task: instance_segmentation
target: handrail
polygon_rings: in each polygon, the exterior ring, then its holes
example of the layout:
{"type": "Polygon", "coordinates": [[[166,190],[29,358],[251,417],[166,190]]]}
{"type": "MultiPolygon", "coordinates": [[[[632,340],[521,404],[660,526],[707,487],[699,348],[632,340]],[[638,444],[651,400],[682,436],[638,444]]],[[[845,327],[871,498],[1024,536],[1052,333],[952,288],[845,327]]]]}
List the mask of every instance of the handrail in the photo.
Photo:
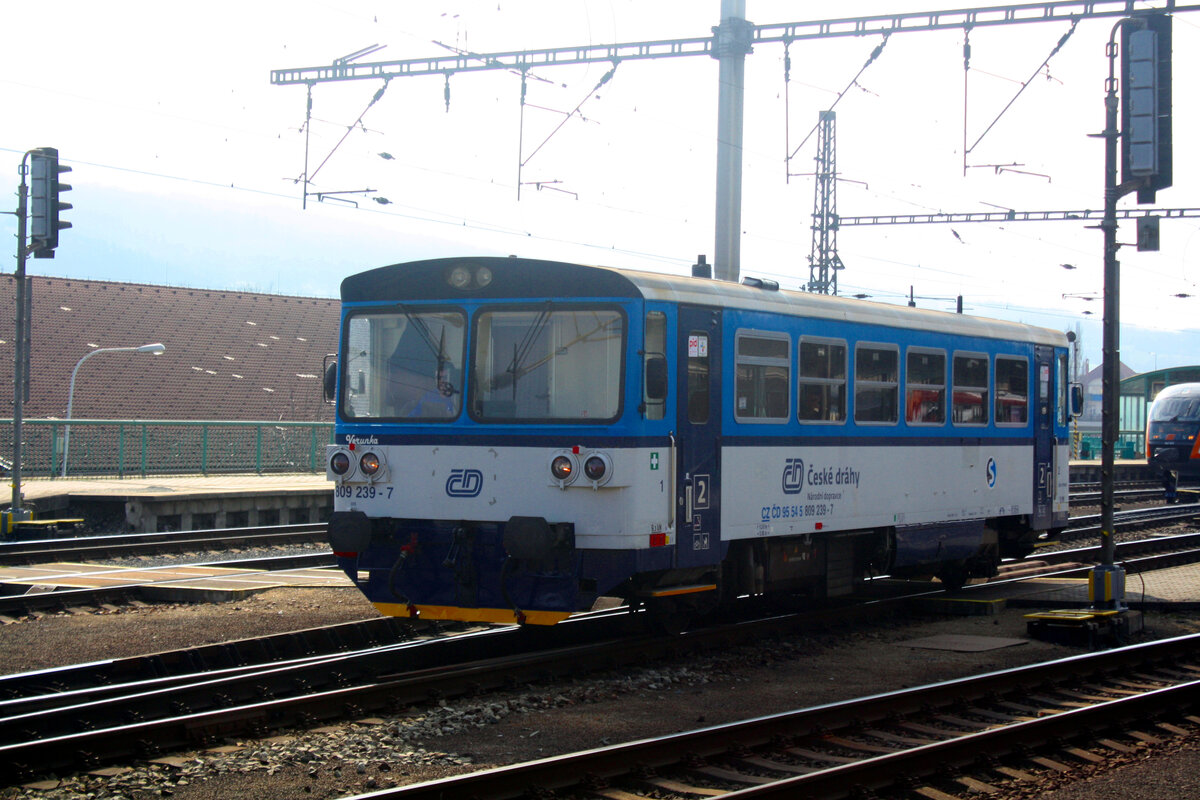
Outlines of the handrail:
{"type": "MultiPolygon", "coordinates": [[[[228,473],[317,472],[324,467],[324,445],[333,441],[333,422],[322,421],[106,419],[47,419],[22,419],[23,457],[23,477],[54,478],[61,469],[66,426],[72,426],[70,474],[75,477],[228,473]]],[[[0,452],[11,451],[13,419],[0,417],[0,452]]]]}

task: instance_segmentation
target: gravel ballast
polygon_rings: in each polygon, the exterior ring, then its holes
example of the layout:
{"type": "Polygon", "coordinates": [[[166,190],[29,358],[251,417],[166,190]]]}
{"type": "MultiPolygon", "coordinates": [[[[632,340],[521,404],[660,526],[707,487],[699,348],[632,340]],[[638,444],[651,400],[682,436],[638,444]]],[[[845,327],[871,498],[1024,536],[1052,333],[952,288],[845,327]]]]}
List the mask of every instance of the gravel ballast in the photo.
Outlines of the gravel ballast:
{"type": "MultiPolygon", "coordinates": [[[[215,751],[172,753],[157,761],[116,765],[98,774],[70,775],[0,790],[0,798],[127,798],[133,800],[167,796],[183,800],[248,797],[264,800],[304,797],[339,798],[386,787],[866,695],[1077,654],[1075,648],[1027,639],[1022,612],[1008,609],[993,617],[935,618],[766,642],[679,662],[660,663],[409,708],[395,715],[357,720],[308,731],[284,731],[262,738],[229,741],[215,751]],[[970,653],[917,648],[906,642],[941,633],[1022,639],[1023,644],[970,653]]],[[[374,617],[376,610],[354,589],[280,588],[225,603],[194,605],[137,605],[26,618],[0,627],[0,671],[8,673],[232,640],[374,617]]],[[[1082,769],[1061,788],[1046,782],[1022,796],[1068,800],[1082,797],[1119,800],[1195,798],[1199,749],[1194,741],[1142,764],[1143,756],[1080,783],[1082,769]]],[[[1152,615],[1147,618],[1148,637],[1159,638],[1200,631],[1200,620],[1188,616],[1152,615]]]]}

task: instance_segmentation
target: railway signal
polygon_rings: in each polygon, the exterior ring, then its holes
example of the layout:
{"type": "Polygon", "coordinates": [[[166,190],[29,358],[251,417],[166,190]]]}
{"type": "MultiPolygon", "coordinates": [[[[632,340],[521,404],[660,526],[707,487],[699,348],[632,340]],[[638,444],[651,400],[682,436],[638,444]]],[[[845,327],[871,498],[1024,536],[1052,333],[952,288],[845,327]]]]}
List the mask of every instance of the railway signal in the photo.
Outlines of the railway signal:
{"type": "Polygon", "coordinates": [[[59,164],[57,148],[44,147],[30,152],[30,237],[34,258],[54,258],[58,240],[58,231],[72,226],[70,222],[61,219],[61,212],[72,208],[72,204],[62,201],[61,195],[73,187],[59,181],[59,174],[71,171],[71,167],[59,164]]]}
{"type": "Polygon", "coordinates": [[[1138,204],[1154,203],[1156,191],[1172,186],[1172,90],[1171,86],[1172,16],[1167,14],[1150,14],[1127,19],[1122,26],[1123,41],[1121,51],[1121,162],[1123,183],[1136,189],[1138,204]]]}

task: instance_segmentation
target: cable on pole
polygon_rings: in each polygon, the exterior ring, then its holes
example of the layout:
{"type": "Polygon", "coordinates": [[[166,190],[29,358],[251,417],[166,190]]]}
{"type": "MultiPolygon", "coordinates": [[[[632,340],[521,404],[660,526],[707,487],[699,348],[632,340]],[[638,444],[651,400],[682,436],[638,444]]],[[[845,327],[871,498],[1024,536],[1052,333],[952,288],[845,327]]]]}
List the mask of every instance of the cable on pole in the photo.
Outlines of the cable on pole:
{"type": "Polygon", "coordinates": [[[306,190],[307,192],[307,184],[312,181],[337,150],[344,142],[349,135],[355,128],[360,126],[362,121],[366,114],[383,96],[390,82],[390,78],[385,78],[383,85],[377,91],[354,123],[348,126],[346,132],[313,173],[305,176],[306,190]]]}
{"type": "MultiPolygon", "coordinates": [[[[964,150],[964,172],[966,167],[966,156],[977,147],[982,140],[992,129],[1015,102],[1033,80],[1066,43],[1073,34],[1080,20],[1077,18],[1072,20],[1070,28],[1059,40],[1050,53],[1037,68],[1027,81],[1023,82],[1016,93],[972,145],[964,150]]],[[[966,69],[966,52],[964,58],[964,69],[966,69]]],[[[964,118],[964,143],[965,141],[965,116],[964,118]]]]}
{"type": "MultiPolygon", "coordinates": [[[[888,41],[891,32],[884,32],[882,41],[872,50],[870,55],[856,74],[842,91],[838,93],[837,97],[826,111],[832,111],[849,90],[857,84],[858,80],[866,70],[881,54],[888,41]]],[[[820,121],[818,121],[791,154],[787,158],[788,162],[794,158],[799,151],[820,127],[820,121]]]]}
{"type": "MultiPolygon", "coordinates": [[[[532,159],[565,125],[571,118],[577,115],[584,104],[590,99],[606,84],[612,79],[620,62],[614,59],[611,69],[604,74],[593,88],[580,101],[575,108],[565,114],[560,122],[527,157],[523,156],[523,147],[519,154],[518,179],[518,201],[520,197],[521,171],[532,159]]],[[[526,80],[523,72],[522,77],[521,102],[521,130],[523,135],[524,110],[526,103],[526,80]]]]}

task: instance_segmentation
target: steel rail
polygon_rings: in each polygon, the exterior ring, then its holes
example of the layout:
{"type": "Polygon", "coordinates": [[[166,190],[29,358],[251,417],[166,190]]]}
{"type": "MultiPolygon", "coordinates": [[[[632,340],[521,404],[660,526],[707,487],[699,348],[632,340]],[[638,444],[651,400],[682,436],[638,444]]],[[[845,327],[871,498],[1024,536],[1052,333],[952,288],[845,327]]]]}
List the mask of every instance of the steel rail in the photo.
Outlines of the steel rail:
{"type": "MultiPolygon", "coordinates": [[[[94,697],[96,692],[112,692],[115,687],[156,679],[195,679],[197,675],[223,669],[254,668],[291,659],[357,650],[411,640],[422,634],[422,627],[409,620],[387,615],[364,620],[149,654],[34,670],[0,676],[0,708],[5,708],[4,701],[49,695],[61,698],[71,693],[86,692],[79,696],[94,697]]],[[[432,623],[426,629],[431,631],[443,623],[432,623]]]]}
{"type": "Polygon", "coordinates": [[[553,629],[567,645],[563,647],[517,627],[482,632],[478,635],[402,645],[372,655],[376,674],[354,675],[348,658],[339,662],[336,656],[311,663],[303,673],[287,665],[233,676],[233,682],[203,681],[188,687],[175,687],[152,698],[168,717],[112,726],[113,711],[103,723],[103,714],[90,716],[82,705],[62,710],[78,724],[101,724],[97,729],[51,734],[46,738],[21,740],[20,725],[37,725],[39,712],[0,721],[7,741],[0,745],[0,779],[11,781],[39,773],[101,763],[215,741],[224,736],[338,719],[448,696],[505,688],[555,675],[578,674],[583,663],[594,669],[632,664],[670,652],[695,652],[708,638],[675,641],[646,636],[629,639],[628,616],[608,614],[573,629],[568,620],[553,629]],[[189,712],[163,702],[164,695],[185,702],[207,696],[204,711],[189,712]],[[619,627],[621,635],[591,642],[598,629],[611,631],[619,627]],[[286,689],[303,693],[298,697],[274,697],[286,689]],[[409,670],[395,652],[402,652],[413,667],[409,670]]]}
{"type": "Polygon", "coordinates": [[[56,538],[0,542],[0,563],[9,565],[33,563],[48,560],[80,560],[86,558],[103,558],[205,549],[221,550],[233,547],[267,546],[298,541],[316,541],[326,533],[326,523],[306,523],[302,524],[240,528],[56,538]]]}
{"type": "MultiPolygon", "coordinates": [[[[1114,492],[1114,497],[1118,499],[1131,502],[1146,499],[1152,500],[1163,496],[1163,490],[1161,486],[1156,488],[1127,489],[1114,492]]],[[[1088,492],[1075,492],[1070,495],[1069,500],[1070,505],[1098,505],[1101,498],[1101,492],[1088,492]]]]}
{"type": "MultiPolygon", "coordinates": [[[[393,617],[378,617],[367,620],[156,653],[0,676],[0,713],[14,713],[5,701],[49,695],[63,705],[70,697],[76,702],[117,693],[120,687],[153,680],[160,686],[169,680],[188,681],[217,670],[254,669],[285,661],[355,651],[412,640],[427,631],[437,635],[452,623],[426,623],[393,617]]],[[[1200,532],[1118,543],[1118,553],[1133,573],[1185,561],[1195,561],[1200,550],[1200,532]],[[1149,551],[1168,551],[1166,555],[1146,556],[1149,551]]],[[[1074,575],[1095,556],[1091,548],[1042,553],[1031,560],[1051,566],[1067,566],[1053,575],[1074,575]]],[[[1025,580],[1028,575],[1005,579],[1003,567],[1001,575],[990,583],[1025,580]]],[[[1002,566],[1019,572],[1025,562],[1011,561],[1002,566]]],[[[968,586],[967,591],[978,590],[980,586],[968,586]]]]}
{"type": "MultiPolygon", "coordinates": [[[[124,584],[82,589],[57,590],[40,593],[0,596],[0,614],[17,615],[34,610],[57,609],[100,604],[108,602],[123,602],[136,597],[140,589],[145,586],[168,587],[175,584],[196,582],[201,576],[192,575],[188,577],[148,583],[135,581],[124,584]]],[[[212,567],[260,571],[265,574],[278,571],[334,567],[337,559],[329,552],[318,552],[235,560],[197,563],[177,566],[212,567]]],[[[115,575],[130,569],[115,567],[110,572],[115,575]]],[[[87,574],[97,576],[105,573],[92,572],[87,574]]]]}
{"type": "MultiPolygon", "coordinates": [[[[1114,528],[1120,530],[1143,528],[1149,525],[1193,519],[1200,516],[1200,503],[1192,503],[1113,512],[1114,528]]],[[[1099,536],[1101,514],[1073,517],[1068,523],[1074,527],[1069,527],[1063,531],[1062,538],[1067,539],[1085,538],[1091,536],[1099,536]]]]}
{"type": "Polygon", "coordinates": [[[46,738],[103,726],[113,719],[151,719],[185,711],[189,713],[261,699],[265,695],[277,698],[338,687],[368,683],[386,675],[466,664],[497,657],[539,653],[549,647],[595,645],[598,639],[609,643],[629,637],[633,626],[627,613],[604,612],[573,618],[550,637],[533,635],[515,626],[474,631],[446,637],[416,640],[411,635],[396,641],[369,644],[355,650],[329,650],[319,653],[308,653],[262,663],[241,664],[188,673],[140,678],[112,685],[99,684],[58,691],[43,691],[0,701],[0,743],[19,742],[19,737],[46,738]]]}
{"type": "MultiPolygon", "coordinates": [[[[375,709],[543,678],[548,674],[579,674],[581,669],[603,669],[686,652],[694,652],[839,623],[873,621],[910,612],[912,594],[836,609],[774,617],[703,629],[672,640],[633,635],[641,619],[625,611],[572,619],[551,629],[505,628],[474,637],[474,641],[492,643],[493,650],[453,650],[466,644],[442,645],[426,642],[335,656],[321,656],[257,668],[251,666],[127,687],[135,696],[107,698],[105,690],[0,704],[0,730],[19,731],[41,740],[19,742],[17,733],[4,734],[0,761],[9,760],[20,775],[83,763],[95,763],[172,748],[185,748],[221,736],[356,715],[375,709]],[[114,717],[145,720],[134,726],[106,727],[114,717]],[[164,713],[164,697],[172,701],[168,718],[146,719],[164,713]],[[394,672],[398,662],[408,671],[381,678],[381,672],[394,672]],[[310,693],[297,697],[279,697],[298,688],[310,693]],[[49,710],[63,701],[71,705],[52,714],[49,710]],[[79,725],[93,725],[97,730],[73,731],[79,725]]],[[[942,593],[928,590],[918,596],[942,593]]]]}
{"type": "MultiPolygon", "coordinates": [[[[532,787],[551,793],[598,784],[611,784],[651,770],[686,770],[689,761],[705,761],[725,757],[736,760],[750,748],[768,748],[785,741],[816,737],[910,715],[930,716],[930,709],[948,709],[1047,684],[1079,681],[1082,675],[1093,681],[1098,673],[1123,674],[1152,665],[1196,658],[1200,653],[1200,636],[1193,635],[915,688],[560,756],[377,792],[370,797],[412,800],[443,800],[448,797],[474,797],[478,800],[500,800],[524,796],[532,787]]],[[[1121,722],[1144,719],[1167,709],[1175,712],[1200,706],[1200,679],[1166,688],[938,742],[729,793],[728,798],[839,798],[853,795],[856,786],[874,790],[893,785],[904,776],[924,776],[943,772],[949,767],[972,764],[991,755],[1002,755],[1062,738],[1101,731],[1121,722]]]]}

